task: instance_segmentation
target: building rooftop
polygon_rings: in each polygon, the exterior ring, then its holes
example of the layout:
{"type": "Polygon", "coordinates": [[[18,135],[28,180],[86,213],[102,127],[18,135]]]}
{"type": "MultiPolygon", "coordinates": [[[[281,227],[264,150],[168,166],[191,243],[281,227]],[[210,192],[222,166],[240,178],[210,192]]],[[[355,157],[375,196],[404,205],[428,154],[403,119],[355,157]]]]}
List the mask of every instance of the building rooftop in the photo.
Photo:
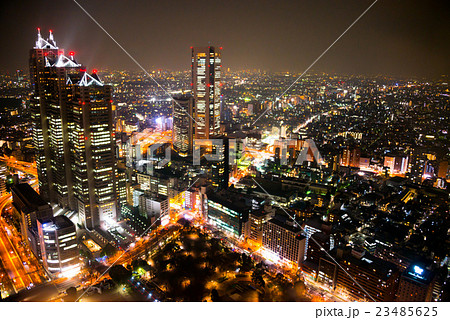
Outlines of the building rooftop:
{"type": "Polygon", "coordinates": [[[256,210],[251,210],[250,214],[254,217],[261,218],[259,217],[264,217],[269,214],[272,213],[265,210],[263,209],[265,208],[260,208],[256,210]]]}
{"type": "Polygon", "coordinates": [[[41,198],[41,197],[29,184],[25,183],[20,183],[20,184],[13,185],[12,190],[21,200],[24,203],[29,207],[37,208],[38,207],[49,204],[41,198]]]}
{"type": "Polygon", "coordinates": [[[415,264],[413,263],[403,272],[402,277],[406,278],[419,283],[428,285],[432,282],[434,273],[431,271],[426,269],[426,268],[419,264],[415,264]]]}
{"type": "Polygon", "coordinates": [[[223,205],[232,210],[239,212],[247,212],[250,210],[250,206],[247,205],[245,199],[242,195],[224,190],[218,192],[214,192],[208,193],[208,200],[210,200],[223,205]]]}
{"type": "Polygon", "coordinates": [[[271,223],[279,226],[291,232],[296,233],[300,233],[302,230],[298,222],[294,223],[291,218],[278,215],[275,216],[275,217],[268,221],[268,223],[271,223]]]}
{"type": "Polygon", "coordinates": [[[328,233],[331,229],[331,224],[327,222],[322,221],[321,217],[315,216],[311,218],[310,218],[305,221],[305,226],[309,226],[319,230],[326,231],[328,231],[328,233]]]}
{"type": "MultiPolygon", "coordinates": [[[[351,264],[370,271],[377,274],[381,279],[387,280],[393,274],[398,270],[397,265],[374,256],[365,251],[361,252],[357,252],[358,255],[354,254],[354,250],[351,251],[346,251],[343,255],[341,260],[346,261],[351,264]]],[[[336,253],[338,250],[334,249],[336,253]]]]}
{"type": "Polygon", "coordinates": [[[60,216],[56,216],[51,218],[39,220],[43,228],[49,227],[57,230],[67,228],[75,225],[73,223],[67,216],[61,215],[60,216]]]}

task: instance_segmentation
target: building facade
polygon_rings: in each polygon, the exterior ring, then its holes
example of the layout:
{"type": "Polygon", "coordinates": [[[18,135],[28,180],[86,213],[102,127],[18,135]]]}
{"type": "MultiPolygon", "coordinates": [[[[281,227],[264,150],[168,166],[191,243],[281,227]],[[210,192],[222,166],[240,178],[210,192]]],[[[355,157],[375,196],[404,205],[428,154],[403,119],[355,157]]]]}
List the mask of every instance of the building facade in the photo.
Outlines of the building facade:
{"type": "Polygon", "coordinates": [[[250,240],[254,242],[259,245],[262,245],[263,226],[274,216],[274,210],[270,210],[260,209],[261,210],[252,211],[249,215],[248,225],[246,237],[250,240]]]}
{"type": "Polygon", "coordinates": [[[435,277],[435,275],[432,271],[428,270],[422,266],[416,264],[412,264],[400,275],[399,288],[397,294],[397,301],[406,302],[430,302],[432,299],[433,288],[435,277]]]}
{"type": "Polygon", "coordinates": [[[117,186],[116,175],[115,146],[113,135],[113,112],[111,102],[111,87],[101,83],[95,74],[91,75],[84,73],[81,79],[76,84],[68,85],[67,89],[69,102],[69,120],[68,125],[69,131],[70,164],[72,169],[73,191],[75,202],[75,208],[78,212],[80,221],[86,228],[91,230],[98,226],[114,224],[117,219],[117,195],[116,190],[117,186]]]}
{"type": "Polygon", "coordinates": [[[30,105],[33,130],[33,143],[35,150],[39,187],[39,192],[45,201],[56,203],[63,207],[69,207],[73,202],[70,174],[70,165],[68,161],[68,150],[67,146],[68,136],[66,100],[64,90],[68,73],[78,73],[82,66],[74,60],[73,55],[69,58],[64,55],[64,50],[57,47],[51,31],[48,39],[44,39],[38,29],[38,38],[35,46],[30,52],[30,77],[33,93],[30,100],[30,105]]]}
{"type": "Polygon", "coordinates": [[[373,256],[366,252],[361,252],[353,250],[349,248],[336,248],[329,253],[333,258],[332,260],[328,255],[320,258],[317,276],[317,280],[330,286],[333,290],[344,291],[346,295],[355,300],[362,301],[371,301],[384,302],[393,301],[398,287],[399,272],[397,267],[392,263],[373,256]]]}
{"type": "Polygon", "coordinates": [[[83,66],[75,61],[73,52],[69,52],[69,57],[64,55],[64,50],[57,47],[51,32],[49,38],[45,41],[38,31],[38,39],[35,46],[30,52],[30,71],[33,94],[31,100],[31,108],[33,127],[33,141],[36,152],[36,159],[40,194],[45,201],[57,204],[62,207],[78,211],[80,223],[90,230],[100,226],[104,222],[110,224],[117,220],[117,210],[115,152],[111,87],[102,83],[95,72],[89,74],[83,66]]]}
{"type": "Polygon", "coordinates": [[[66,216],[58,216],[48,219],[38,219],[37,223],[43,263],[45,269],[50,275],[55,276],[60,274],[69,277],[72,275],[76,275],[80,270],[79,257],[79,251],[77,241],[77,237],[75,225],[66,216]]]}
{"type": "Polygon", "coordinates": [[[194,117],[195,121],[194,130],[194,137],[197,139],[208,139],[213,136],[219,134],[220,128],[221,79],[221,48],[211,46],[207,47],[196,47],[192,48],[192,84],[194,99],[194,117]]]}
{"type": "Polygon", "coordinates": [[[242,199],[235,198],[236,195],[225,191],[220,192],[212,192],[207,194],[207,218],[210,224],[214,225],[217,228],[228,233],[232,236],[239,237],[243,234],[244,224],[248,219],[248,213],[250,209],[242,199]]]}
{"type": "Polygon", "coordinates": [[[304,261],[305,238],[301,233],[301,229],[293,225],[287,224],[275,218],[273,218],[263,225],[262,244],[264,248],[274,253],[280,258],[299,265],[304,261]]]}
{"type": "Polygon", "coordinates": [[[21,183],[22,184],[17,184],[12,187],[13,204],[20,214],[21,218],[21,233],[33,253],[37,259],[41,259],[41,253],[38,233],[37,222],[38,219],[48,219],[53,217],[53,211],[50,205],[45,201],[42,198],[29,184],[21,183]]]}
{"type": "Polygon", "coordinates": [[[173,150],[177,152],[180,156],[185,157],[192,153],[193,149],[193,118],[194,98],[189,95],[182,95],[178,96],[174,96],[173,105],[172,103],[173,113],[173,121],[172,138],[173,150]]]}

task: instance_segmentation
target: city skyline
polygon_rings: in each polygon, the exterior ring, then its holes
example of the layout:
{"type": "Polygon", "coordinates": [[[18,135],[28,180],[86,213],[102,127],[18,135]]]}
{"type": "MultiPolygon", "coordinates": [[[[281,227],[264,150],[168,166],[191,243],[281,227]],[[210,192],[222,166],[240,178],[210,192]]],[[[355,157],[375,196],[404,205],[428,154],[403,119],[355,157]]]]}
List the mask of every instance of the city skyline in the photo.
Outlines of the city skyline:
{"type": "MultiPolygon", "coordinates": [[[[189,63],[186,54],[191,46],[222,45],[227,56],[223,62],[226,70],[257,69],[280,72],[302,72],[373,2],[367,1],[346,1],[338,3],[321,1],[315,4],[308,2],[297,3],[281,2],[276,5],[266,2],[229,3],[222,5],[215,3],[207,6],[206,2],[198,1],[187,3],[170,1],[166,3],[152,3],[136,2],[131,8],[115,1],[105,9],[98,1],[86,3],[80,2],[146,69],[189,70],[189,63]],[[207,27],[214,15],[214,26],[212,30],[207,27]],[[117,25],[115,18],[124,16],[117,25]],[[202,20],[200,12],[206,12],[202,20]]],[[[367,13],[313,68],[314,72],[437,78],[449,72],[448,54],[449,50],[448,19],[449,5],[443,1],[430,3],[400,1],[396,2],[378,1],[367,13]]],[[[25,69],[24,58],[20,53],[31,39],[31,29],[41,27],[43,32],[52,29],[61,41],[61,46],[75,50],[81,61],[96,68],[123,69],[138,70],[133,62],[71,1],[58,3],[25,1],[18,4],[13,3],[3,4],[4,8],[1,12],[17,12],[30,22],[3,34],[4,41],[18,50],[7,50],[0,53],[2,60],[6,62],[2,67],[12,72],[16,69],[25,69]]],[[[5,30],[12,24],[10,15],[5,15],[0,22],[5,30]]]]}

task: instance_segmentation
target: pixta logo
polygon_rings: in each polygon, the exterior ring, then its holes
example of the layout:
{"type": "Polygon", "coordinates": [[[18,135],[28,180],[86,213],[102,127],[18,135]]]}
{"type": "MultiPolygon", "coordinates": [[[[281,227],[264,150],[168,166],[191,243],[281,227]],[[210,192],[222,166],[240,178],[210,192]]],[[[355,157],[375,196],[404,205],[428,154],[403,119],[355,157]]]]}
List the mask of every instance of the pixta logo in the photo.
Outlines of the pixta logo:
{"type": "MultiPolygon", "coordinates": [[[[246,153],[259,152],[254,150],[250,151],[242,140],[232,139],[194,139],[192,157],[194,166],[200,166],[202,156],[208,162],[218,162],[227,160],[229,165],[233,165],[236,163],[238,144],[240,150],[239,154],[242,156],[246,153]]],[[[276,143],[273,147],[279,148],[279,156],[280,164],[284,166],[288,166],[288,149],[293,146],[298,155],[294,165],[302,165],[306,162],[315,162],[320,165],[325,165],[324,161],[315,143],[312,139],[301,140],[287,139],[276,141],[276,143]]],[[[147,150],[147,160],[145,161],[136,155],[136,162],[140,163],[143,161],[147,163],[147,173],[152,174],[155,168],[161,168],[171,161],[171,148],[166,144],[158,143],[149,146],[147,150]],[[165,145],[164,158],[161,159],[162,149],[165,145]]],[[[130,145],[127,157],[127,166],[133,162],[132,149],[130,145]]]]}

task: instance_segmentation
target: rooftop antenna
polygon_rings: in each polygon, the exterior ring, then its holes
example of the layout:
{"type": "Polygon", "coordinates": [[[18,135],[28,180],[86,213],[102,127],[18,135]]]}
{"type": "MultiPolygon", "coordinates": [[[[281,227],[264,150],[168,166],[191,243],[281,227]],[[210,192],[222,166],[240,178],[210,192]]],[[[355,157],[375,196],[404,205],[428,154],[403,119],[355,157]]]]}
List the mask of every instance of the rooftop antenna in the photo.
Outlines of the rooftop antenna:
{"type": "Polygon", "coordinates": [[[50,41],[54,41],[52,30],[49,30],[49,39],[50,41]]]}
{"type": "Polygon", "coordinates": [[[38,34],[38,39],[42,38],[41,37],[40,28],[37,28],[38,34]]]}

